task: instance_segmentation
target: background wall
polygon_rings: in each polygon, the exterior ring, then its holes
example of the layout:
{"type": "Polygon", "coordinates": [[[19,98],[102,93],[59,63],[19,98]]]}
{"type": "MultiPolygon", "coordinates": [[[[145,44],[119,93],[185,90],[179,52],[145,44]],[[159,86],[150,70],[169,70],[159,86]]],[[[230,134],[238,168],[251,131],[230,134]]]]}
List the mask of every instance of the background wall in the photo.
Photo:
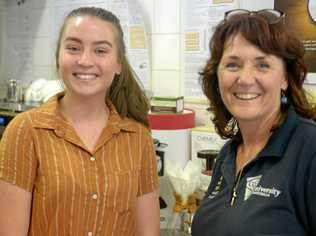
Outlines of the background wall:
{"type": "Polygon", "coordinates": [[[73,9],[82,6],[95,6],[105,8],[111,10],[120,18],[122,27],[125,33],[125,41],[128,48],[128,54],[131,64],[138,75],[142,83],[147,89],[151,88],[151,58],[149,50],[151,47],[151,35],[146,31],[151,32],[153,7],[149,0],[141,4],[138,0],[30,0],[0,0],[0,7],[0,41],[1,49],[0,74],[1,72],[0,82],[2,85],[0,89],[0,97],[4,96],[5,85],[6,81],[12,78],[20,81],[26,86],[32,81],[39,78],[54,79],[58,79],[55,66],[55,49],[58,33],[64,17],[73,9]]]}
{"type": "Polygon", "coordinates": [[[5,20],[4,11],[5,7],[4,6],[4,2],[2,1],[0,1],[0,98],[4,89],[2,88],[6,87],[4,85],[4,80],[5,80],[3,76],[3,63],[5,59],[2,45],[4,45],[4,43],[3,43],[5,35],[3,31],[4,31],[5,20]]]}
{"type": "MultiPolygon", "coordinates": [[[[54,57],[56,37],[62,17],[72,8],[82,5],[93,5],[122,11],[126,4],[133,5],[137,4],[136,10],[142,20],[145,29],[146,43],[147,50],[131,50],[130,60],[137,70],[136,60],[143,55],[147,64],[146,71],[138,70],[147,89],[157,96],[177,96],[184,95],[188,85],[186,70],[190,67],[187,61],[187,55],[197,61],[198,68],[202,68],[204,63],[203,59],[197,59],[187,52],[186,38],[188,29],[188,23],[193,22],[197,16],[187,14],[188,3],[205,9],[210,7],[209,17],[217,14],[218,19],[222,18],[224,9],[235,8],[260,9],[274,7],[274,0],[261,1],[257,0],[170,0],[40,0],[1,0],[0,5],[0,87],[0,97],[4,97],[6,81],[10,78],[19,79],[27,85],[33,80],[38,78],[57,79],[54,57]]],[[[210,32],[204,32],[204,48],[206,54],[210,32]]],[[[199,89],[197,72],[193,72],[194,85],[199,89]]],[[[195,103],[203,103],[203,96],[188,101],[195,103]]],[[[128,23],[138,20],[129,13],[128,23]]],[[[119,12],[124,18],[125,13],[119,12]]],[[[202,28],[196,31],[206,30],[202,28]]],[[[126,19],[122,19],[125,23],[126,19]]],[[[315,75],[308,75],[314,77],[315,75]]]]}

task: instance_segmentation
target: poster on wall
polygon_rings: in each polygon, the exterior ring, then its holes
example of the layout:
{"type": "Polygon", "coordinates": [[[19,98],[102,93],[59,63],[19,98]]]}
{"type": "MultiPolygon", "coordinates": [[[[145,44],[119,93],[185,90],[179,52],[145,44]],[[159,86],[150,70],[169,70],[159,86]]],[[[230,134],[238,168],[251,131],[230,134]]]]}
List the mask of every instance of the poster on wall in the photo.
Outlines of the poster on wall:
{"type": "Polygon", "coordinates": [[[183,63],[184,93],[184,97],[192,99],[204,99],[204,97],[199,80],[199,74],[202,70],[206,62],[210,55],[209,52],[209,41],[217,24],[224,18],[224,13],[229,10],[237,8],[238,0],[185,0],[183,3],[182,20],[183,18],[183,63]]]}
{"type": "Polygon", "coordinates": [[[285,23],[290,33],[300,39],[304,46],[306,52],[305,59],[308,69],[308,73],[316,73],[316,0],[275,0],[274,8],[283,11],[286,15],[286,19],[285,23]]]}

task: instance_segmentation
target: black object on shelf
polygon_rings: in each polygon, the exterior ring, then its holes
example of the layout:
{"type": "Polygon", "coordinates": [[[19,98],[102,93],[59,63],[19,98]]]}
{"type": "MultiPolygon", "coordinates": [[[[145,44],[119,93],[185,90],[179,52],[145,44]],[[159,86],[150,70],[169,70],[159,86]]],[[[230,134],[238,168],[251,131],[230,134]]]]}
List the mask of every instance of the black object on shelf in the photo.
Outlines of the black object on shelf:
{"type": "Polygon", "coordinates": [[[157,166],[158,176],[164,176],[164,159],[165,151],[163,149],[169,145],[166,144],[161,142],[157,139],[154,139],[155,150],[157,161],[157,166]]]}
{"type": "Polygon", "coordinates": [[[168,208],[167,207],[167,205],[165,201],[162,197],[159,197],[159,201],[160,209],[168,208]]]}
{"type": "Polygon", "coordinates": [[[211,171],[215,162],[215,160],[219,152],[220,151],[216,150],[204,149],[206,150],[201,150],[197,152],[197,157],[199,158],[206,159],[206,171],[211,171]]]}

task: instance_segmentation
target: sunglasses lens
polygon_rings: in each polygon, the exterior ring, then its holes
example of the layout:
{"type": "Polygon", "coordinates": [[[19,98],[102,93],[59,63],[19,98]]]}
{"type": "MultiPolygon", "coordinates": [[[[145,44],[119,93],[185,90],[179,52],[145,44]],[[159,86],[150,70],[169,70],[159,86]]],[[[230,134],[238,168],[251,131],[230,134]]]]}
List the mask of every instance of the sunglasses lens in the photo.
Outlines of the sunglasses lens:
{"type": "Polygon", "coordinates": [[[279,22],[283,14],[281,12],[274,10],[270,9],[272,10],[266,10],[258,11],[257,14],[261,16],[267,20],[269,24],[274,24],[279,22]]]}
{"type": "Polygon", "coordinates": [[[228,20],[235,16],[235,15],[246,14],[250,14],[250,11],[241,9],[235,9],[237,10],[233,10],[226,12],[225,17],[226,20],[228,20]]]}
{"type": "Polygon", "coordinates": [[[284,15],[285,14],[281,12],[273,9],[268,9],[257,11],[250,11],[242,9],[235,9],[237,10],[232,10],[225,13],[225,19],[228,20],[234,17],[234,16],[244,14],[251,15],[255,14],[260,16],[264,18],[270,24],[275,24],[279,22],[281,22],[280,21],[284,15]]]}

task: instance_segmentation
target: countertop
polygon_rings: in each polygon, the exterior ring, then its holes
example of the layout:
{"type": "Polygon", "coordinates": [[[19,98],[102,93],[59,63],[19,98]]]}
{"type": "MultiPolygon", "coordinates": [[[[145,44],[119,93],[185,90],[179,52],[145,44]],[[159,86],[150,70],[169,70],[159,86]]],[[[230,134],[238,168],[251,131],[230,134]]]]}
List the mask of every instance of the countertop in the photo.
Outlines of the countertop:
{"type": "Polygon", "coordinates": [[[181,232],[177,230],[165,229],[161,229],[160,231],[160,235],[163,236],[190,236],[190,234],[185,232],[181,232]]]}
{"type": "Polygon", "coordinates": [[[9,102],[4,98],[0,98],[0,109],[2,112],[5,111],[9,112],[12,114],[13,114],[25,111],[38,106],[41,104],[39,103],[32,103],[14,102],[9,102]]]}

